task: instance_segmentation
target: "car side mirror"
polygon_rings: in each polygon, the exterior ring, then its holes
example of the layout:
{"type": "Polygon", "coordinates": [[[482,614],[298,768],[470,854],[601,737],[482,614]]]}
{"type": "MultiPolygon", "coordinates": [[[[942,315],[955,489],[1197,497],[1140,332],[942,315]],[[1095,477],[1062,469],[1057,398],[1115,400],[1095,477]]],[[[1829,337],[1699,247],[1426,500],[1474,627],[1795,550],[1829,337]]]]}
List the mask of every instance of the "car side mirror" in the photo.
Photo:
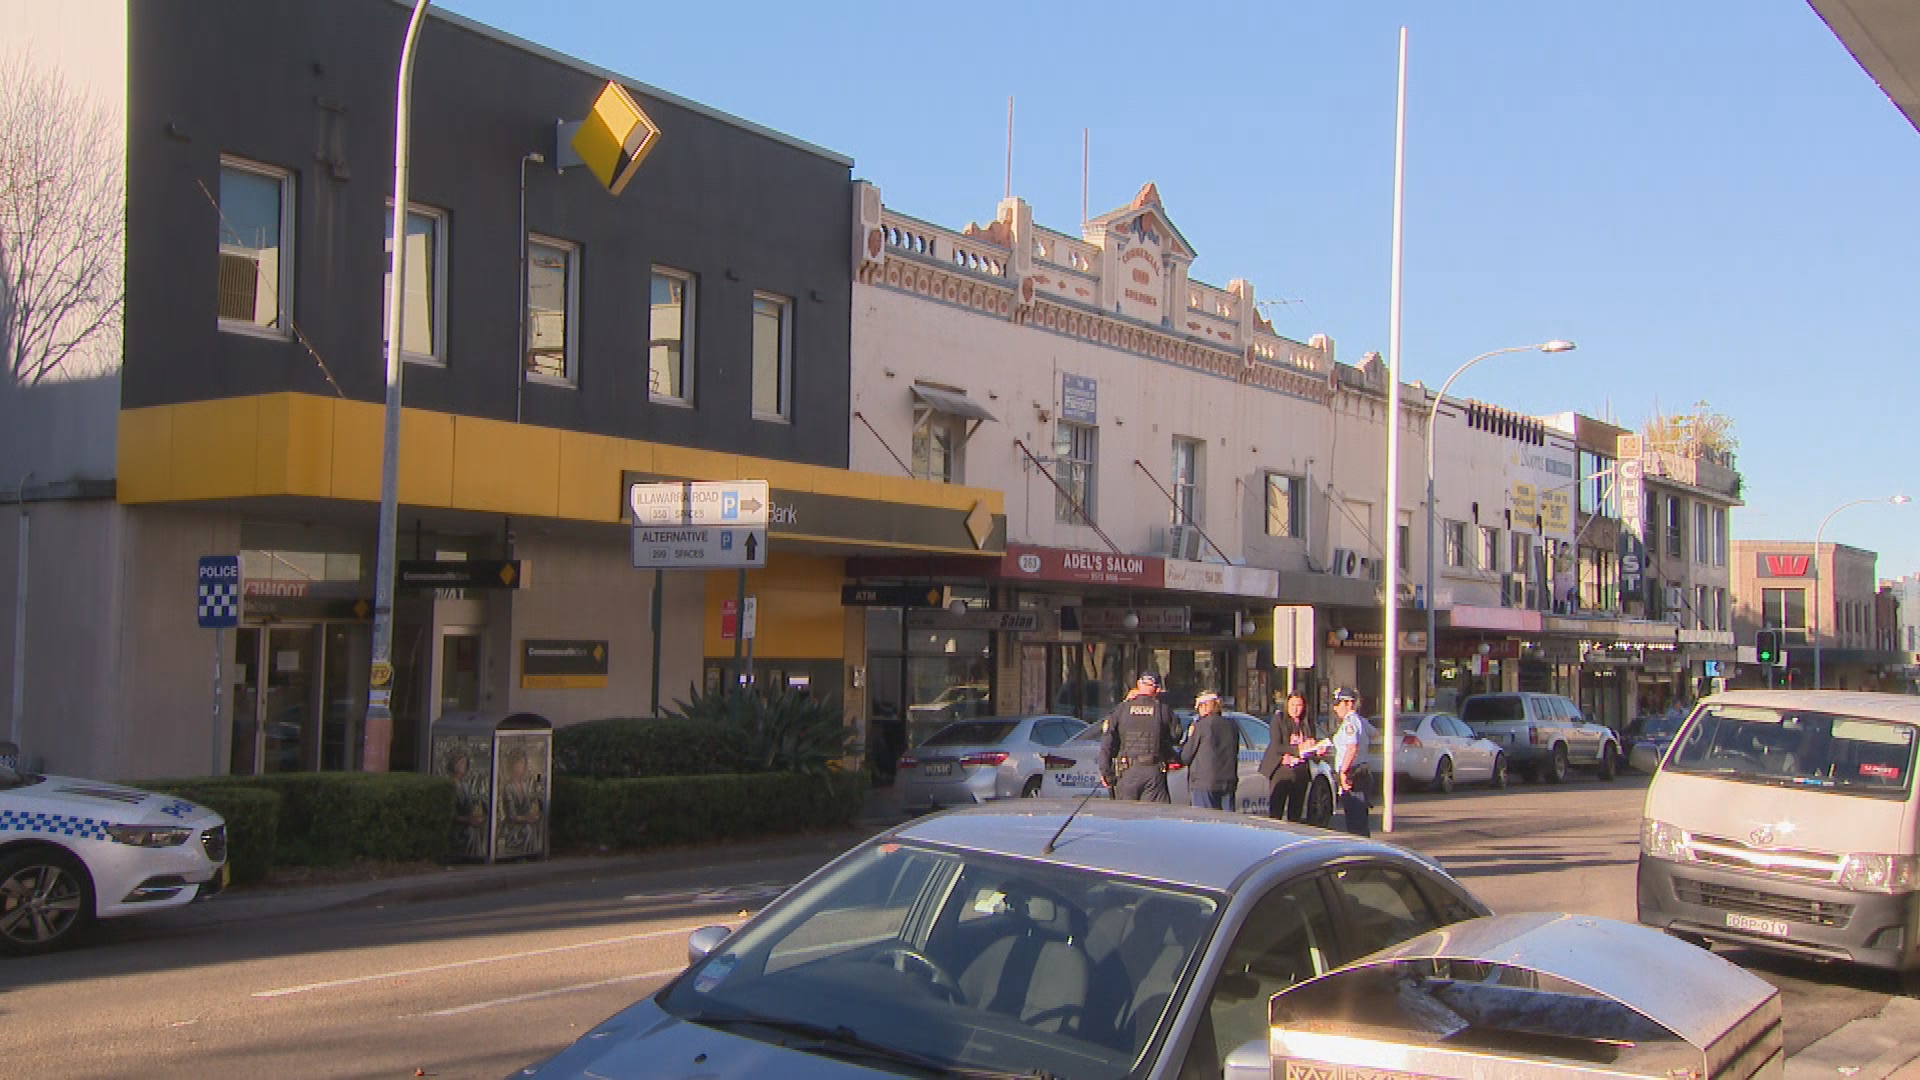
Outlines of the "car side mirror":
{"type": "Polygon", "coordinates": [[[1272,1062],[1268,1040],[1263,1038],[1248,1041],[1229,1053],[1223,1064],[1222,1074],[1223,1080],[1272,1080],[1272,1062]]]}
{"type": "Polygon", "coordinates": [[[710,925],[695,930],[688,936],[688,961],[690,965],[701,961],[722,944],[732,934],[732,929],[724,925],[710,925]]]}

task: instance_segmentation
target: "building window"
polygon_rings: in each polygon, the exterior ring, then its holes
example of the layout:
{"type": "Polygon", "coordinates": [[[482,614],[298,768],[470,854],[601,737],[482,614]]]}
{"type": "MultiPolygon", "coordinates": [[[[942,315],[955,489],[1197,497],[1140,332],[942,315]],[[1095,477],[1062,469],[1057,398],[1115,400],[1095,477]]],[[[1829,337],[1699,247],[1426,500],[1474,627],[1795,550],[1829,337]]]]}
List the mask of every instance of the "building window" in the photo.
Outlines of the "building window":
{"type": "Polygon", "coordinates": [[[1199,491],[1202,448],[1199,440],[1176,437],[1172,441],[1172,491],[1174,503],[1171,524],[1201,523],[1201,504],[1198,497],[1199,491]]]}
{"type": "MultiPolygon", "coordinates": [[[[405,361],[440,365],[446,363],[444,338],[445,214],[427,207],[411,206],[407,209],[404,243],[404,274],[401,321],[401,352],[405,361]]],[[[391,297],[392,236],[393,220],[390,206],[385,218],[388,271],[383,291],[382,336],[384,350],[386,329],[390,317],[387,298],[391,297]]]]}
{"type": "Polygon", "coordinates": [[[1697,502],[1694,505],[1694,561],[1705,566],[1711,562],[1713,553],[1710,509],[1706,504],[1697,502]]]}
{"type": "Polygon", "coordinates": [[[1713,591],[1714,615],[1714,630],[1719,631],[1727,631],[1732,629],[1728,609],[1728,598],[1726,589],[1716,587],[1713,591]]]}
{"type": "Polygon", "coordinates": [[[1404,575],[1411,575],[1411,522],[1404,520],[1397,525],[1397,557],[1399,571],[1404,575]]]}
{"type": "Polygon", "coordinates": [[[1659,541],[1660,531],[1659,496],[1649,490],[1644,497],[1644,511],[1642,517],[1645,547],[1649,555],[1656,555],[1660,547],[1659,541]]]}
{"type": "Polygon", "coordinates": [[[1694,607],[1694,621],[1697,630],[1708,631],[1718,629],[1712,624],[1711,615],[1711,601],[1709,587],[1704,585],[1700,585],[1695,588],[1694,607]]]}
{"type": "Polygon", "coordinates": [[[1615,464],[1613,458],[1582,449],[1579,453],[1580,480],[1578,485],[1579,499],[1578,512],[1615,519],[1620,516],[1616,488],[1612,471],[1615,464]]]}
{"type": "Polygon", "coordinates": [[[1055,454],[1055,477],[1063,490],[1056,496],[1056,520],[1063,523],[1085,523],[1095,514],[1096,456],[1097,427],[1062,421],[1056,427],[1055,454]]]}
{"type": "Polygon", "coordinates": [[[218,240],[217,319],[221,329],[261,329],[285,334],[291,325],[291,285],[294,183],[289,173],[258,164],[222,158],[220,173],[218,240]]]}
{"type": "Polygon", "coordinates": [[[1666,530],[1666,552],[1669,557],[1684,558],[1684,547],[1683,538],[1685,518],[1683,501],[1677,497],[1670,496],[1667,501],[1668,508],[1666,530]]]}
{"type": "Polygon", "coordinates": [[[527,332],[525,370],[530,379],[573,384],[576,378],[574,337],[577,305],[577,248],[565,242],[529,236],[527,260],[527,332]]]}
{"type": "Polygon", "coordinates": [[[1457,521],[1445,521],[1444,526],[1445,564],[1449,569],[1464,569],[1468,566],[1467,523],[1457,521]]]}
{"type": "Polygon", "coordinates": [[[1713,564],[1717,567],[1724,567],[1728,565],[1729,534],[1729,513],[1726,507],[1714,508],[1714,557],[1713,564]]]}
{"type": "Polygon", "coordinates": [[[756,292],[753,302],[752,356],[753,360],[752,408],[755,419],[785,421],[791,420],[791,361],[792,303],[788,298],[756,292]]]}
{"type": "Polygon", "coordinates": [[[1303,479],[1285,474],[1267,473],[1265,487],[1266,535],[1275,537],[1298,538],[1304,535],[1304,501],[1300,496],[1304,492],[1303,479]]]}
{"type": "Polygon", "coordinates": [[[692,274],[656,266],[652,271],[650,301],[649,386],[651,400],[688,404],[692,402],[696,289],[692,274]]]}
{"type": "Polygon", "coordinates": [[[925,406],[916,406],[912,450],[912,473],[916,478],[946,483],[961,482],[960,452],[964,444],[963,419],[925,406]]]}
{"type": "Polygon", "coordinates": [[[1515,532],[1510,535],[1510,553],[1509,572],[1524,580],[1529,574],[1532,550],[1531,537],[1523,533],[1515,532]]]}
{"type": "Polygon", "coordinates": [[[1798,635],[1798,641],[1789,643],[1807,644],[1806,633],[1807,628],[1806,589],[1780,589],[1770,588],[1762,590],[1762,628],[1779,629],[1798,635]]]}
{"type": "Polygon", "coordinates": [[[1479,530],[1480,536],[1480,569],[1491,572],[1498,572],[1500,568],[1501,547],[1499,529],[1489,526],[1481,526],[1479,530]]]}

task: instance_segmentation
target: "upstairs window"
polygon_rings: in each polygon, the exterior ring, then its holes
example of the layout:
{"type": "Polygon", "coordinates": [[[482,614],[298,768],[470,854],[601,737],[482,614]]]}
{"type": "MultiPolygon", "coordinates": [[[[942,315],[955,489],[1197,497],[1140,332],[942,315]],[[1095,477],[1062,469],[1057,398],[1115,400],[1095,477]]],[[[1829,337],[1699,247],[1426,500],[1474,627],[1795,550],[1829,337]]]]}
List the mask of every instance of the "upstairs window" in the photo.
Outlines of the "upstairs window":
{"type": "MultiPolygon", "coordinates": [[[[403,239],[405,266],[403,285],[401,329],[402,357],[409,362],[443,365],[445,361],[444,309],[445,305],[445,214],[423,206],[410,206],[406,215],[406,230],[403,239]]],[[[392,238],[393,218],[390,206],[385,219],[388,271],[383,285],[382,338],[384,352],[389,314],[388,300],[391,295],[392,238]]]]}
{"type": "Polygon", "coordinates": [[[1304,502],[1300,495],[1304,490],[1302,478],[1278,473],[1267,473],[1265,487],[1265,534],[1272,537],[1298,538],[1304,535],[1304,502]]]}
{"type": "Polygon", "coordinates": [[[577,305],[577,250],[572,244],[529,236],[528,250],[525,372],[530,379],[572,385],[576,380],[574,335],[575,313],[577,305]]]}
{"type": "Polygon", "coordinates": [[[792,304],[789,298],[756,292],[753,303],[752,360],[752,412],[756,420],[790,421],[791,345],[792,304]]]}
{"type": "Polygon", "coordinates": [[[693,392],[695,281],[691,274],[656,266],[652,271],[650,295],[649,390],[651,400],[685,404],[691,404],[693,392]]]}
{"type": "Polygon", "coordinates": [[[294,185],[291,173],[267,166],[226,157],[219,168],[217,318],[220,329],[269,331],[285,335],[291,328],[291,283],[294,185]]]}

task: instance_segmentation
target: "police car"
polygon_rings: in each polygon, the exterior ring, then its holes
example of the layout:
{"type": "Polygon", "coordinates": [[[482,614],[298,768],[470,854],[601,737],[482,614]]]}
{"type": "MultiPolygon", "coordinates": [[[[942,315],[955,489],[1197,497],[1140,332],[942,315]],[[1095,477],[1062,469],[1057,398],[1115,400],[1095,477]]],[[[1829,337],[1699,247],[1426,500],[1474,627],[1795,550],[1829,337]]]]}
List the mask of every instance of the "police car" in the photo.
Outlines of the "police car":
{"type": "Polygon", "coordinates": [[[33,774],[0,764],[0,955],[29,955],[68,945],[92,919],[116,917],[182,905],[219,891],[228,881],[225,820],[211,810],[175,797],[87,780],[33,774]]]}
{"type": "MultiPolygon", "coordinates": [[[[1098,766],[1102,725],[1094,722],[1069,741],[1044,753],[1039,797],[1079,799],[1100,786],[1098,766]]],[[[1236,809],[1242,813],[1263,817],[1269,814],[1269,785],[1258,769],[1271,735],[1268,721],[1247,713],[1229,710],[1223,714],[1233,723],[1240,737],[1236,809]]],[[[1312,779],[1305,808],[1305,823],[1325,828],[1332,820],[1334,809],[1333,771],[1325,757],[1309,758],[1312,779]]],[[[1184,770],[1176,767],[1168,771],[1169,796],[1175,805],[1188,805],[1190,801],[1184,770]]],[[[1176,709],[1175,714],[1179,738],[1183,739],[1195,716],[1192,709],[1176,709]]],[[[1101,796],[1111,795],[1102,789],[1101,796]]]]}

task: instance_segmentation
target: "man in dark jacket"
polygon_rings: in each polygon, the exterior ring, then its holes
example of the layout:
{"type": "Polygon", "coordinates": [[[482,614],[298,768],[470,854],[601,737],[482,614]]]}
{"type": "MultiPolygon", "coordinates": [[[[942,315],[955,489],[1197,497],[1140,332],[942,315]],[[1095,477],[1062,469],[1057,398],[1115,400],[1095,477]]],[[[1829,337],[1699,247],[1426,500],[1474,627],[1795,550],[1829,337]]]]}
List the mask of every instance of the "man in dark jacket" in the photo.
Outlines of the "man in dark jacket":
{"type": "Polygon", "coordinates": [[[1158,675],[1150,672],[1140,676],[1132,693],[1104,720],[1099,763],[1103,783],[1112,788],[1116,799],[1171,803],[1164,772],[1175,757],[1174,737],[1175,727],[1172,711],[1156,697],[1161,687],[1158,675]]]}
{"type": "Polygon", "coordinates": [[[1196,807],[1234,811],[1238,766],[1239,742],[1237,729],[1233,721],[1223,715],[1221,699],[1215,692],[1200,693],[1195,702],[1197,715],[1179,751],[1179,761],[1186,767],[1191,802],[1196,807]]]}
{"type": "Polygon", "coordinates": [[[1282,711],[1276,713],[1271,721],[1269,741],[1258,770],[1268,780],[1270,793],[1269,814],[1274,818],[1297,822],[1304,821],[1306,798],[1311,784],[1311,766],[1304,751],[1316,741],[1306,714],[1306,701],[1302,695],[1288,695],[1282,711]]]}

